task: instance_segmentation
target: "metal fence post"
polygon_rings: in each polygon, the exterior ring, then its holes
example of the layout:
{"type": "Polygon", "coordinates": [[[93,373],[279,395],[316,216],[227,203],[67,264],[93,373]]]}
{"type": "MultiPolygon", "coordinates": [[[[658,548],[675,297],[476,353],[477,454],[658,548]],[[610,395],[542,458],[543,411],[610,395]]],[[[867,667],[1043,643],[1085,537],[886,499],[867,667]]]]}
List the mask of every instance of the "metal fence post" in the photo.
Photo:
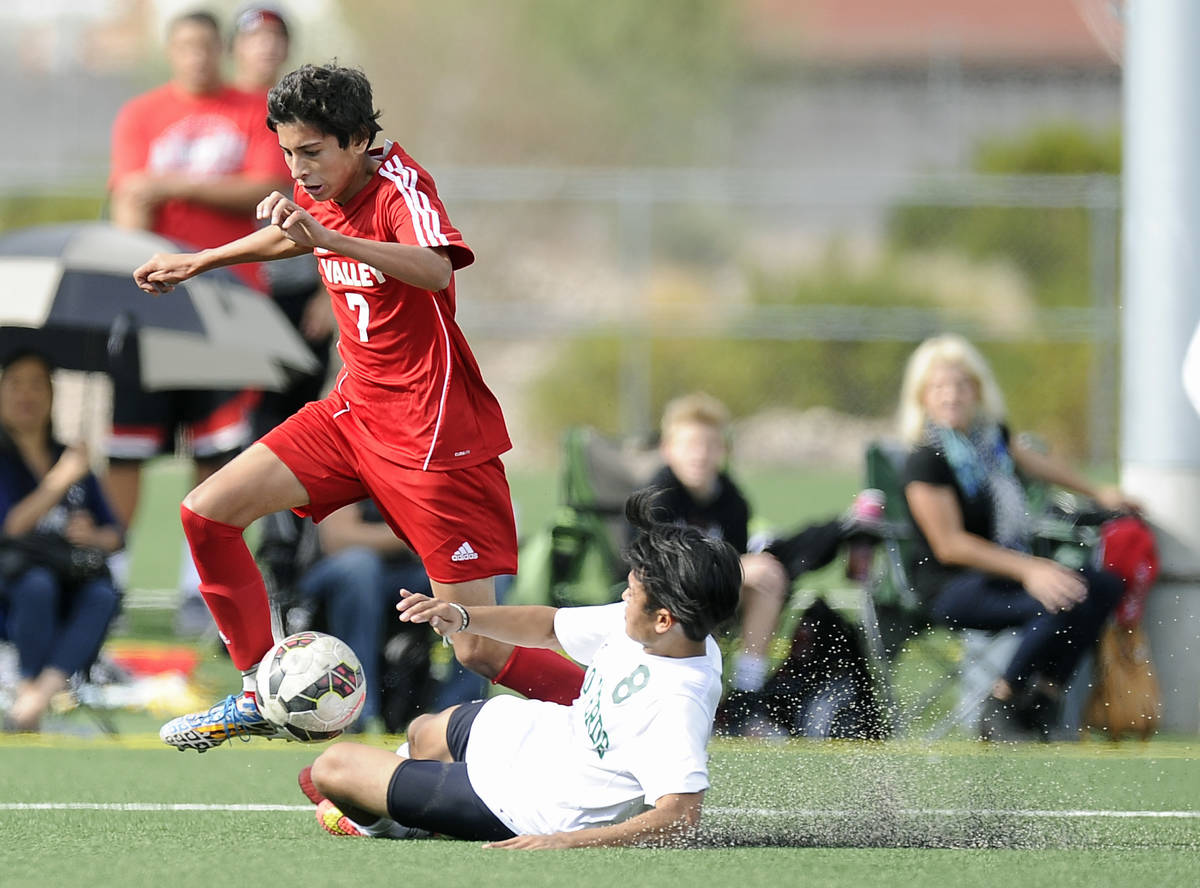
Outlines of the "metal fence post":
{"type": "Polygon", "coordinates": [[[620,251],[623,269],[632,283],[620,299],[626,308],[619,329],[619,397],[618,414],[621,431],[627,434],[645,433],[654,428],[651,391],[652,378],[650,327],[650,276],[653,228],[653,197],[633,179],[627,177],[619,198],[620,251]]]}
{"type": "Polygon", "coordinates": [[[1165,730],[1200,731],[1200,539],[1200,420],[1184,394],[1180,370],[1188,342],[1200,316],[1200,273],[1195,244],[1200,227],[1200,98],[1194,86],[1200,78],[1200,56],[1194,51],[1200,35],[1200,5],[1191,0],[1131,0],[1127,7],[1126,31],[1123,254],[1122,375],[1126,397],[1122,399],[1121,470],[1123,484],[1144,501],[1157,531],[1164,572],[1148,603],[1144,621],[1163,696],[1165,730]]]}
{"type": "Polygon", "coordinates": [[[1118,243],[1118,210],[1107,197],[1109,190],[1098,186],[1092,190],[1095,197],[1088,208],[1089,238],[1089,262],[1091,298],[1098,334],[1093,344],[1093,354],[1090,378],[1090,460],[1093,466],[1113,466],[1116,454],[1118,387],[1118,280],[1117,251],[1118,243]]]}

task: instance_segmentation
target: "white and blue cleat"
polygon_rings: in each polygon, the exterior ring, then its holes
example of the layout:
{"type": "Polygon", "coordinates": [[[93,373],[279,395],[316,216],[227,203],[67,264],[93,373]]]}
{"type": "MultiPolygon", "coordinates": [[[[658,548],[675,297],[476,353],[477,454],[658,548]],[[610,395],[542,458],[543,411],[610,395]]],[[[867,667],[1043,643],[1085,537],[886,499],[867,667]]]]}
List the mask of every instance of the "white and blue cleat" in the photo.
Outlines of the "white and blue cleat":
{"type": "Polygon", "coordinates": [[[254,737],[276,738],[286,736],[261,714],[254,699],[243,694],[227,696],[207,711],[180,716],[164,724],[160,730],[160,738],[166,743],[180,750],[192,749],[202,752],[215,747],[235,737],[243,741],[248,741],[254,737]]]}

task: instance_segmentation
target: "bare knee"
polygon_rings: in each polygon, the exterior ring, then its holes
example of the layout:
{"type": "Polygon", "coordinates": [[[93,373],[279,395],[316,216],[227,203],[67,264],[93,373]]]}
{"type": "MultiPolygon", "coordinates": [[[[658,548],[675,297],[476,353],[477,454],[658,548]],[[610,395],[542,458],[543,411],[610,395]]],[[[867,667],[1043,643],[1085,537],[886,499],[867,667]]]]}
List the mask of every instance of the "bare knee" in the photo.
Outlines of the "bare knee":
{"type": "Polygon", "coordinates": [[[191,511],[217,522],[243,528],[265,514],[295,507],[308,502],[308,494],[299,480],[283,462],[261,443],[256,443],[233,460],[222,466],[196,486],[184,499],[183,505],[191,511]]]}
{"type": "Polygon", "coordinates": [[[228,508],[226,492],[220,479],[215,480],[211,475],[186,494],[182,501],[182,506],[194,513],[214,521],[234,525],[233,516],[228,508]]]}
{"type": "MultiPolygon", "coordinates": [[[[511,646],[468,633],[461,633],[452,637],[454,654],[459,663],[465,668],[490,679],[495,678],[504,666],[512,650],[511,646]]],[[[475,605],[495,605],[494,579],[487,578],[459,583],[444,583],[432,581],[434,595],[440,599],[456,602],[468,608],[475,605]]]]}
{"type": "Polygon", "coordinates": [[[328,748],[313,762],[311,775],[314,784],[321,793],[327,797],[341,797],[348,770],[349,745],[339,744],[328,748]]]}
{"type": "Polygon", "coordinates": [[[410,753],[410,757],[417,759],[427,759],[432,758],[433,746],[429,742],[429,734],[433,728],[432,723],[435,717],[430,714],[423,714],[418,716],[409,724],[406,734],[410,753]]]}

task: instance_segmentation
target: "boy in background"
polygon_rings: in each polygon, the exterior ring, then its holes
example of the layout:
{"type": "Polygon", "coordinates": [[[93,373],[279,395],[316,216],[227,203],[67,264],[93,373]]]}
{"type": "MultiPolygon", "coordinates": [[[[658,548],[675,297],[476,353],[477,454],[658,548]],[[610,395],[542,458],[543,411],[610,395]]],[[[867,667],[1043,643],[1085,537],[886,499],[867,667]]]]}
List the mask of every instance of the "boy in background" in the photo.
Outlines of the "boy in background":
{"type": "Polygon", "coordinates": [[[722,729],[737,733],[749,701],[765,684],[769,662],[769,647],[794,580],[803,573],[824,567],[836,558],[843,543],[856,536],[870,535],[883,516],[876,491],[861,492],[846,515],[816,523],[770,543],[760,551],[748,551],[750,505],[725,468],[729,456],[730,418],[727,408],[714,397],[698,391],[668,402],[661,421],[661,451],[665,465],[647,486],[662,491],[656,503],[656,518],[697,528],[706,535],[729,542],[740,555],[744,579],[741,586],[741,643],[732,660],[731,691],[721,715],[722,729]]]}

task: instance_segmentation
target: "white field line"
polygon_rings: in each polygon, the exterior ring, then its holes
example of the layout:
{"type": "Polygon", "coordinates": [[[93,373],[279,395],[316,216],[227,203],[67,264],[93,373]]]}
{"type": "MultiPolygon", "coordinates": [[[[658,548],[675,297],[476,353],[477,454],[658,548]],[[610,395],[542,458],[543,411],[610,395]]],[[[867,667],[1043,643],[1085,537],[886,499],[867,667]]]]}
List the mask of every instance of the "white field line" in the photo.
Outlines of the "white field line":
{"type": "MultiPolygon", "coordinates": [[[[892,813],[903,816],[926,816],[958,818],[987,816],[1004,817],[1075,819],[1100,818],[1123,819],[1200,819],[1200,811],[1106,810],[1076,809],[1072,810],[971,808],[901,808],[892,813]]],[[[306,812],[314,810],[312,805],[253,804],[145,803],[94,803],[86,802],[38,803],[0,802],[0,811],[106,811],[129,812],[306,812]]],[[[836,818],[862,816],[864,811],[858,810],[746,808],[710,806],[706,810],[713,814],[738,816],[836,818]]]]}
{"type": "Polygon", "coordinates": [[[183,803],[102,803],[67,802],[63,803],[0,803],[0,811],[109,811],[132,812],[228,812],[232,813],[261,812],[285,812],[312,811],[316,809],[312,805],[252,804],[205,804],[183,803]]]}
{"type": "MultiPolygon", "coordinates": [[[[1173,819],[1200,819],[1200,811],[1174,811],[1078,809],[1068,810],[1036,809],[960,808],[902,808],[889,812],[903,816],[929,816],[959,818],[989,816],[999,816],[1033,818],[1150,818],[1173,819]]],[[[709,806],[704,809],[709,813],[742,816],[746,815],[770,817],[850,817],[861,816],[865,813],[860,810],[742,808],[709,806]]]]}

